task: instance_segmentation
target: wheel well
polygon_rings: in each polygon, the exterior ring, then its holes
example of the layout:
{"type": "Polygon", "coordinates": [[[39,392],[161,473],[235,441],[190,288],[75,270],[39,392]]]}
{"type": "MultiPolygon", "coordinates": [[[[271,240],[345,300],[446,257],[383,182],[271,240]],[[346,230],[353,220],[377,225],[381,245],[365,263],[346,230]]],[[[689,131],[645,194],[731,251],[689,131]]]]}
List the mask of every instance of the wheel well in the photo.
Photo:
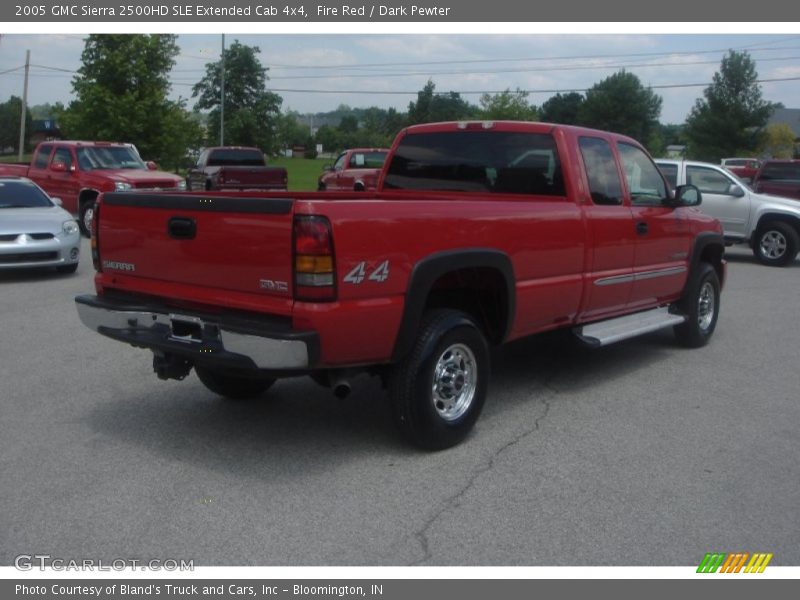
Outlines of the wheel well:
{"type": "Polygon", "coordinates": [[[89,202],[96,200],[99,194],[98,190],[86,189],[80,192],[78,199],[78,208],[79,214],[82,210],[83,205],[89,202]]]}
{"type": "MultiPolygon", "coordinates": [[[[761,216],[755,229],[754,234],[758,232],[764,225],[770,222],[782,222],[787,224],[793,228],[800,237],[800,219],[794,216],[778,213],[769,214],[769,213],[761,216]]],[[[755,243],[755,234],[751,241],[755,243]]]]}
{"type": "Polygon", "coordinates": [[[720,285],[724,285],[724,278],[725,272],[723,265],[724,246],[716,244],[707,244],[702,250],[700,254],[700,262],[705,262],[711,264],[715,270],[720,281],[720,285]]]}
{"type": "Polygon", "coordinates": [[[499,344],[506,333],[509,318],[508,311],[507,285],[501,272],[491,267],[471,267],[448,272],[435,281],[426,299],[425,310],[447,308],[460,310],[470,315],[485,334],[490,343],[499,344]]]}

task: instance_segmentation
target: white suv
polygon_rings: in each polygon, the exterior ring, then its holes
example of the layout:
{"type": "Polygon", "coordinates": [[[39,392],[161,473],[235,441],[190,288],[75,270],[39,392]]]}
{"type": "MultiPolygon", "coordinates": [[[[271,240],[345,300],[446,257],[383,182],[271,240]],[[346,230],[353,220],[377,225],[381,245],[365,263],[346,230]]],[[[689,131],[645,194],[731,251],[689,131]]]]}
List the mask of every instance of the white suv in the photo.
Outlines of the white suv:
{"type": "Polygon", "coordinates": [[[701,211],[718,219],[723,226],[725,239],[728,244],[745,243],[750,245],[757,259],[765,265],[786,266],[794,260],[800,249],[800,201],[754,192],[747,184],[723,167],[705,162],[657,159],[656,163],[672,186],[691,184],[697,186],[702,195],[701,211]]]}

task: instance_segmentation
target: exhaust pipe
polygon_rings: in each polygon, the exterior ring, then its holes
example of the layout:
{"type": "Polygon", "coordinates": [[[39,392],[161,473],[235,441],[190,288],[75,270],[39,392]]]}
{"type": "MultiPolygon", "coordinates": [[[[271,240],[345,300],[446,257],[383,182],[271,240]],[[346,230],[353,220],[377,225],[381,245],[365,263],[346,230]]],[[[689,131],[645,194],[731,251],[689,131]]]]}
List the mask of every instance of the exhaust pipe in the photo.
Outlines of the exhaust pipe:
{"type": "Polygon", "coordinates": [[[338,380],[333,383],[333,391],[335,396],[339,399],[344,399],[350,394],[351,390],[351,386],[348,380],[338,380]]]}

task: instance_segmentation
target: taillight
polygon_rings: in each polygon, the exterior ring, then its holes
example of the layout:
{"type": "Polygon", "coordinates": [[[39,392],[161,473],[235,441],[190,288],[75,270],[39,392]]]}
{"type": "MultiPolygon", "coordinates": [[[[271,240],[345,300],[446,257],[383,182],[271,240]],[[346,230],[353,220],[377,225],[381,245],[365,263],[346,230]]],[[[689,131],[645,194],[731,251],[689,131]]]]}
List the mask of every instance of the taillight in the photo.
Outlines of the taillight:
{"type": "Polygon", "coordinates": [[[94,207],[91,225],[91,229],[90,233],[91,237],[91,254],[94,268],[98,272],[102,270],[101,265],[99,247],[99,240],[98,236],[99,232],[99,225],[100,203],[96,201],[94,207]]]}
{"type": "Polygon", "coordinates": [[[295,277],[294,295],[297,300],[334,300],[336,295],[333,243],[330,224],[327,218],[319,216],[296,216],[294,222],[294,269],[295,277]]]}

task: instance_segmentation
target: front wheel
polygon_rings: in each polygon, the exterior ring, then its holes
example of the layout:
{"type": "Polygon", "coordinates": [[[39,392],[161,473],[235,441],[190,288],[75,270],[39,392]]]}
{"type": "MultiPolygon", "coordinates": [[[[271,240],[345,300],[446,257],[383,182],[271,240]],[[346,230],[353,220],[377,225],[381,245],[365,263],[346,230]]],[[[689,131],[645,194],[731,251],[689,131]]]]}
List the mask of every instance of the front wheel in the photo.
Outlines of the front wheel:
{"type": "Polygon", "coordinates": [[[683,298],[678,302],[677,307],[688,318],[683,324],[676,326],[674,330],[676,337],[681,344],[688,347],[699,347],[705,345],[710,339],[715,329],[719,314],[720,298],[720,283],[716,270],[709,263],[700,263],[691,275],[683,298]]]}
{"type": "Polygon", "coordinates": [[[414,444],[428,450],[438,450],[454,446],[464,439],[477,421],[486,399],[489,374],[489,349],[484,335],[466,314],[453,310],[436,310],[428,312],[423,319],[415,345],[410,354],[394,367],[389,378],[389,396],[395,421],[402,434],[414,444]]]}
{"type": "Polygon", "coordinates": [[[86,237],[91,237],[92,223],[94,216],[96,203],[94,199],[92,199],[83,203],[80,207],[79,224],[82,234],[86,237]]]}
{"type": "Polygon", "coordinates": [[[786,266],[794,260],[800,249],[800,239],[796,230],[787,223],[776,221],[767,224],[759,228],[753,246],[754,255],[761,263],[770,266],[786,266]]]}
{"type": "Polygon", "coordinates": [[[274,384],[275,379],[267,378],[249,378],[227,374],[211,368],[199,366],[195,366],[195,372],[202,383],[211,391],[219,395],[230,399],[239,400],[253,399],[259,397],[270,387],[274,384]]]}

